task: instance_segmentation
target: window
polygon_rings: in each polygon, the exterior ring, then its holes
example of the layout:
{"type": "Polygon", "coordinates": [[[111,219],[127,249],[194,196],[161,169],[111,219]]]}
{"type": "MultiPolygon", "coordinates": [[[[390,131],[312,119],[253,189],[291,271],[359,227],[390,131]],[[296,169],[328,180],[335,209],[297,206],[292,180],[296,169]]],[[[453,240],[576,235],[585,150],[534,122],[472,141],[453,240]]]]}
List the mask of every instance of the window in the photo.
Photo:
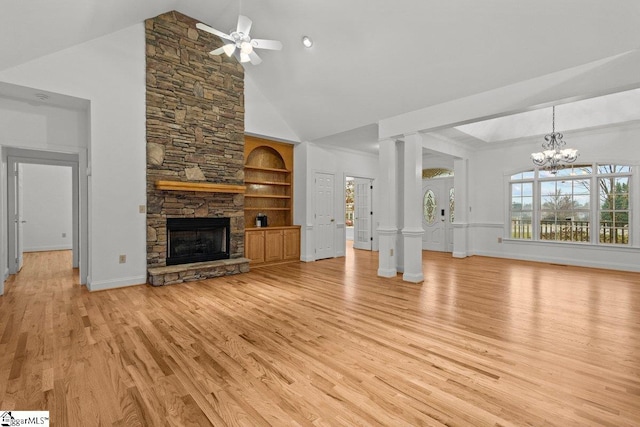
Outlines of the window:
{"type": "Polygon", "coordinates": [[[428,190],[425,194],[423,200],[423,215],[425,220],[428,225],[431,225],[435,223],[436,219],[435,213],[437,208],[437,203],[436,199],[435,194],[432,190],[428,190]]]}
{"type": "Polygon", "coordinates": [[[515,182],[511,184],[511,238],[522,239],[532,239],[533,193],[533,181],[526,181],[524,182],[515,182]]]}
{"type": "Polygon", "coordinates": [[[563,179],[546,180],[539,183],[541,200],[540,207],[540,229],[539,236],[541,240],[577,241],[584,242],[590,242],[589,226],[590,222],[590,180],[584,179],[563,179]]]}
{"type": "Polygon", "coordinates": [[[453,187],[452,186],[449,190],[449,207],[450,223],[454,223],[455,215],[455,191],[453,187]]]}
{"type": "Polygon", "coordinates": [[[598,169],[601,176],[598,178],[599,198],[599,243],[622,244],[629,244],[629,216],[630,210],[629,198],[630,168],[625,166],[615,165],[599,165],[598,169]]]}
{"type": "Polygon", "coordinates": [[[509,234],[512,239],[590,243],[595,244],[621,244],[628,245],[630,241],[630,186],[632,171],[631,166],[610,164],[578,165],[562,168],[555,175],[543,169],[518,173],[511,176],[509,184],[510,194],[510,217],[509,234]]]}

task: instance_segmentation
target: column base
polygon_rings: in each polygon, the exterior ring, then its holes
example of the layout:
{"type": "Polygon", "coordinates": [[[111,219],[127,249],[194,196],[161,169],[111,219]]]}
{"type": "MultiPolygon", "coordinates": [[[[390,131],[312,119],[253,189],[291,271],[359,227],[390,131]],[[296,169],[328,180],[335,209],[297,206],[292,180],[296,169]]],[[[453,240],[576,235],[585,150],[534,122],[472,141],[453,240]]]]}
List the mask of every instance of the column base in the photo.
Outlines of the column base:
{"type": "Polygon", "coordinates": [[[396,243],[397,229],[393,227],[381,227],[378,228],[379,244],[379,261],[378,276],[388,278],[397,276],[396,261],[396,243]]]}
{"type": "Polygon", "coordinates": [[[421,228],[404,228],[402,232],[404,244],[404,267],[403,280],[414,283],[422,282],[424,279],[422,267],[422,237],[425,231],[421,228]]]}

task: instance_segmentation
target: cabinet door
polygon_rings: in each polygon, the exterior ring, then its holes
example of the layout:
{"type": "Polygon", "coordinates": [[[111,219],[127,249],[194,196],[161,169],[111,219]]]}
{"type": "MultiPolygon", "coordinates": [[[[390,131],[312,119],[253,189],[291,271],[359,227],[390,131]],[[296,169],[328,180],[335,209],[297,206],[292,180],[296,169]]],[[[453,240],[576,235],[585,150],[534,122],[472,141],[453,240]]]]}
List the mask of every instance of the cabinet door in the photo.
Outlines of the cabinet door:
{"type": "Polygon", "coordinates": [[[297,227],[292,229],[287,229],[283,230],[283,242],[284,246],[283,251],[283,258],[286,260],[300,260],[300,231],[297,227]]]}
{"type": "Polygon", "coordinates": [[[257,231],[247,231],[245,234],[245,257],[250,259],[254,263],[261,263],[265,262],[265,238],[264,236],[265,232],[261,230],[257,231]]]}
{"type": "Polygon", "coordinates": [[[282,230],[265,230],[265,254],[265,262],[280,261],[283,257],[283,251],[282,230]]]}

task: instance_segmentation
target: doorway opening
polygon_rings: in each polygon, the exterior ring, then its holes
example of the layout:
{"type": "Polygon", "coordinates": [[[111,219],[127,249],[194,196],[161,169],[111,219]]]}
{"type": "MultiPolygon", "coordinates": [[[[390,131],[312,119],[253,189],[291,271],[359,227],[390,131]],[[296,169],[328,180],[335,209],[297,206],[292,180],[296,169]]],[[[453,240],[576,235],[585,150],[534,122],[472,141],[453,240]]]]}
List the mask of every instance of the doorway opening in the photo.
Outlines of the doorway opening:
{"type": "Polygon", "coordinates": [[[72,154],[48,152],[7,147],[3,149],[7,173],[7,203],[5,212],[7,228],[7,270],[9,274],[16,274],[21,270],[24,260],[23,253],[53,250],[71,250],[71,268],[79,268],[79,284],[86,284],[88,264],[88,235],[87,190],[86,180],[80,180],[80,154],[72,154]]]}
{"type": "MultiPolygon", "coordinates": [[[[73,209],[72,168],[68,166],[46,165],[23,163],[18,163],[17,188],[16,218],[18,229],[15,249],[18,260],[18,264],[15,268],[18,272],[23,268],[23,253],[67,250],[71,252],[73,248],[73,209]]],[[[73,268],[72,256],[67,267],[73,268]]]]}
{"type": "MultiPolygon", "coordinates": [[[[425,250],[444,252],[453,252],[453,224],[455,217],[455,203],[454,180],[452,171],[446,171],[449,173],[443,173],[427,179],[423,179],[422,192],[422,227],[424,231],[423,238],[422,249],[425,250]]],[[[425,177],[424,171],[422,176],[425,177]]]]}

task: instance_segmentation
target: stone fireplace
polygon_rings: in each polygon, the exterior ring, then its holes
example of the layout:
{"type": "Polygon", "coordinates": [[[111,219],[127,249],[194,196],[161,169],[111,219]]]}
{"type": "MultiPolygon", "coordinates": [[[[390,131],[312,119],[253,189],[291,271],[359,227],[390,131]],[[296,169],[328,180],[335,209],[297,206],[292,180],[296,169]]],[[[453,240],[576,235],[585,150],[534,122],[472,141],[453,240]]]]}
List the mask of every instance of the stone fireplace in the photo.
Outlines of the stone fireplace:
{"type": "MultiPolygon", "coordinates": [[[[147,174],[147,261],[149,284],[164,285],[248,271],[248,260],[244,259],[244,70],[234,58],[207,54],[222,44],[218,38],[196,29],[196,20],[174,11],[145,21],[147,78],[146,92],[147,174]],[[198,259],[200,254],[187,263],[174,264],[170,251],[176,248],[174,242],[170,247],[167,232],[168,221],[190,219],[197,223],[207,220],[224,218],[228,223],[225,239],[224,259],[198,259]]],[[[195,236],[196,254],[202,250],[203,240],[200,234],[200,242],[195,236]]]]}

